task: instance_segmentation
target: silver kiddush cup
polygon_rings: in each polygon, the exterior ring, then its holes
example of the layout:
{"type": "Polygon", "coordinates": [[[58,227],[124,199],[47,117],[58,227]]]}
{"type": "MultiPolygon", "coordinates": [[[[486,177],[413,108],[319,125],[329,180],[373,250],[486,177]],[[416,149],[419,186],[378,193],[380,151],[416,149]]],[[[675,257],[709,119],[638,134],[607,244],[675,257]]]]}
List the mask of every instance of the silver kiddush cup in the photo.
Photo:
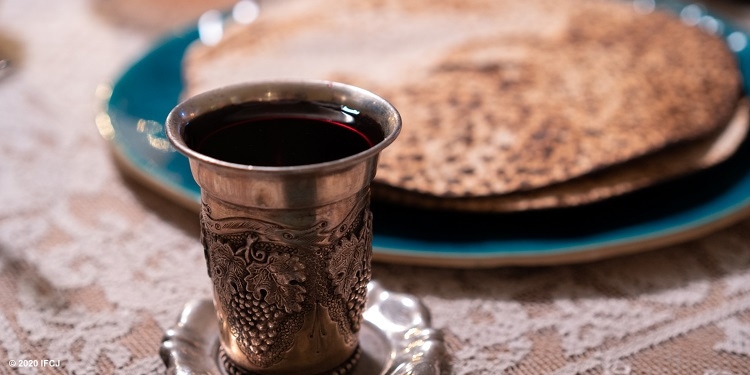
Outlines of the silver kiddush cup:
{"type": "MultiPolygon", "coordinates": [[[[355,366],[360,355],[358,336],[371,270],[372,238],[372,215],[369,208],[370,184],[375,174],[379,153],[397,137],[402,123],[397,110],[385,100],[368,91],[345,84],[323,81],[266,81],[229,86],[194,96],[176,106],[166,120],[166,134],[176,149],[188,157],[193,176],[201,189],[201,239],[214,292],[214,299],[220,330],[220,356],[229,373],[272,374],[292,374],[345,373],[355,366]],[[261,118],[284,117],[342,122],[371,141],[371,145],[362,151],[333,160],[300,165],[263,166],[229,162],[200,152],[199,138],[213,134],[227,124],[217,119],[215,124],[203,122],[201,131],[192,132],[191,125],[194,121],[232,106],[249,106],[250,116],[261,118]]],[[[233,144],[243,143],[243,139],[231,139],[233,144]]],[[[221,150],[226,146],[220,143],[213,148],[221,150]]]]}

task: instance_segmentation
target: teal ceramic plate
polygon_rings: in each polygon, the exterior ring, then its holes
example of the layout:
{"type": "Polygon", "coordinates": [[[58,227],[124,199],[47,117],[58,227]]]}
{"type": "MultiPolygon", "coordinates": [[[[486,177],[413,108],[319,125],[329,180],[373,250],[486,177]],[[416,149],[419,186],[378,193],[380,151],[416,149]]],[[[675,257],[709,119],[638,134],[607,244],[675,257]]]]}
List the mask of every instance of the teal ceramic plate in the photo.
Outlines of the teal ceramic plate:
{"type": "MultiPolygon", "coordinates": [[[[750,141],[745,141],[741,148],[730,160],[709,170],[634,193],[582,207],[507,214],[466,214],[426,211],[373,202],[374,222],[374,258],[379,261],[455,267],[486,267],[504,265],[536,265],[578,262],[651,249],[698,237],[750,215],[750,141]]],[[[162,123],[170,109],[177,104],[183,86],[181,62],[185,49],[200,36],[195,28],[178,35],[169,36],[133,64],[110,86],[102,86],[99,91],[103,108],[96,120],[99,130],[112,146],[116,158],[124,169],[167,197],[196,210],[199,206],[199,190],[191,176],[187,159],[170,148],[163,132],[162,123]]],[[[655,6],[664,6],[680,14],[685,21],[723,35],[736,53],[744,76],[750,72],[750,52],[747,35],[710,15],[701,6],[643,0],[634,3],[643,9],[655,6]]]]}

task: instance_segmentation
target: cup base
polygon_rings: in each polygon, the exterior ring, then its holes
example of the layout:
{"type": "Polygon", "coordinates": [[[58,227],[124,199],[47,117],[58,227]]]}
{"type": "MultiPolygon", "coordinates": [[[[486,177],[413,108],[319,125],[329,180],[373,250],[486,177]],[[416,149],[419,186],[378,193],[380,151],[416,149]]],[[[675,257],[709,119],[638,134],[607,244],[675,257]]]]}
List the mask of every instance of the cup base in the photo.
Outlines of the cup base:
{"type": "MultiPolygon", "coordinates": [[[[441,375],[446,355],[441,331],[430,327],[429,311],[416,296],[388,291],[372,280],[367,287],[367,306],[364,312],[362,324],[359,334],[359,343],[360,357],[357,364],[348,375],[390,375],[405,373],[401,370],[408,369],[412,375],[441,375]]],[[[166,331],[160,350],[160,354],[170,374],[234,375],[224,366],[220,353],[219,327],[216,321],[216,312],[212,300],[202,299],[188,302],[183,309],[178,320],[174,326],[166,331]]]]}
{"type": "MultiPolygon", "coordinates": [[[[360,346],[357,346],[353,354],[343,363],[335,368],[316,374],[314,375],[347,375],[352,373],[358,363],[362,353],[360,346]]],[[[228,375],[263,375],[256,372],[249,371],[237,365],[225,354],[224,350],[220,346],[219,351],[219,359],[228,375]]]]}

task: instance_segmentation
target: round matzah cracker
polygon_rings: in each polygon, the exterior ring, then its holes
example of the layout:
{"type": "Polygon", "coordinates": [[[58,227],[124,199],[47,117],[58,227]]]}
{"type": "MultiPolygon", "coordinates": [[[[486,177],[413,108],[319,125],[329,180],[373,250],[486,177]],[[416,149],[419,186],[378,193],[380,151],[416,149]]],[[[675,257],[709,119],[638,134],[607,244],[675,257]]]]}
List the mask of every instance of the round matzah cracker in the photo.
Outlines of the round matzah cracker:
{"type": "Polygon", "coordinates": [[[382,95],[398,108],[405,122],[400,138],[382,153],[376,182],[404,192],[451,198],[493,197],[553,185],[654,153],[670,145],[709,136],[727,122],[740,94],[739,75],[734,58],[721,41],[664,13],[639,14],[628,4],[609,1],[540,0],[512,1],[409,1],[348,0],[311,2],[288,0],[271,4],[252,25],[230,29],[220,44],[213,47],[194,45],[185,58],[186,95],[241,81],[280,78],[331,79],[358,85],[382,95]],[[326,4],[357,11],[330,12],[326,4]]]}
{"type": "Polygon", "coordinates": [[[501,195],[465,198],[448,198],[412,192],[377,183],[373,184],[373,198],[394,203],[424,208],[480,212],[508,212],[578,206],[617,196],[717,165],[732,156],[746,139],[750,125],[750,106],[747,99],[740,102],[733,118],[728,125],[716,133],[701,139],[676,145],[650,155],[574,179],[536,189],[501,195]]]}
{"type": "Polygon", "coordinates": [[[453,51],[431,73],[431,79],[405,87],[376,89],[402,111],[404,126],[399,141],[382,153],[376,182],[404,190],[442,197],[475,197],[510,193],[537,188],[564,181],[654,152],[672,144],[705,136],[727,123],[740,94],[739,73],[733,56],[720,40],[697,29],[687,27],[669,15],[659,13],[640,15],[628,9],[590,4],[571,17],[569,26],[561,38],[550,40],[509,39],[501,37],[476,40],[453,51]]]}

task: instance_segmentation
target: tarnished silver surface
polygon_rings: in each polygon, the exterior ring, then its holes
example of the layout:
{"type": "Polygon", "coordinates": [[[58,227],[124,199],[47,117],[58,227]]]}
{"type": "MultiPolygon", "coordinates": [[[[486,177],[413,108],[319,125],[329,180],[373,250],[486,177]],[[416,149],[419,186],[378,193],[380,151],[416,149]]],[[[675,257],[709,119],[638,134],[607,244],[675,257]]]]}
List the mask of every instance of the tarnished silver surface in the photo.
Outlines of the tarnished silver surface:
{"type": "MultiPolygon", "coordinates": [[[[441,331],[431,328],[430,314],[426,306],[417,298],[411,295],[391,292],[385,289],[378,282],[372,281],[368,284],[367,303],[363,316],[365,322],[369,323],[385,336],[390,347],[390,359],[386,368],[380,372],[368,372],[364,369],[357,370],[356,374],[421,375],[437,375],[442,373],[444,360],[446,355],[441,331]]],[[[367,343],[369,336],[360,336],[364,348],[373,344],[367,343]]]]}
{"type": "MultiPolygon", "coordinates": [[[[390,292],[384,289],[375,281],[371,281],[368,286],[367,296],[368,300],[359,339],[362,355],[352,374],[359,375],[437,375],[442,373],[445,356],[443,341],[441,332],[430,327],[429,312],[419,299],[410,295],[390,292]]],[[[185,306],[176,325],[166,332],[160,351],[161,356],[168,368],[168,374],[191,375],[227,375],[218,358],[219,342],[219,330],[215,318],[216,312],[211,301],[206,299],[191,301],[185,306]]]]}
{"type": "MultiPolygon", "coordinates": [[[[324,81],[267,81],[241,84],[213,90],[187,99],[171,111],[166,122],[166,133],[173,146],[188,157],[192,174],[201,189],[201,237],[208,269],[213,285],[222,361],[229,372],[275,375],[315,374],[328,372],[345,373],[359,360],[358,339],[371,271],[372,241],[372,214],[370,210],[370,184],[375,174],[378,154],[397,137],[401,124],[399,113],[387,101],[363,89],[339,83],[324,81]],[[236,164],[202,154],[191,148],[191,120],[233,104],[265,104],[257,108],[268,108],[268,103],[295,103],[306,112],[292,112],[287,105],[281,114],[341,121],[327,116],[341,116],[350,119],[360,116],[368,121],[346,121],[347,125],[367,136],[374,145],[364,151],[328,162],[288,166],[260,166],[236,164]],[[321,112],[323,107],[336,109],[321,112]]],[[[227,125],[218,120],[205,125],[216,131],[227,125]]],[[[252,116],[270,116],[262,109],[256,109],[252,116]]]]}
{"type": "Polygon", "coordinates": [[[355,351],[365,303],[367,285],[371,274],[372,215],[369,210],[369,188],[348,198],[321,208],[277,211],[244,209],[220,220],[214,217],[214,212],[224,207],[223,203],[206,196],[201,217],[202,235],[209,271],[215,290],[214,299],[220,323],[222,348],[231,362],[258,372],[303,374],[305,368],[316,368],[318,372],[331,369],[348,361],[355,351]],[[315,217],[311,224],[290,225],[291,218],[278,218],[279,214],[299,218],[315,217]]]}

